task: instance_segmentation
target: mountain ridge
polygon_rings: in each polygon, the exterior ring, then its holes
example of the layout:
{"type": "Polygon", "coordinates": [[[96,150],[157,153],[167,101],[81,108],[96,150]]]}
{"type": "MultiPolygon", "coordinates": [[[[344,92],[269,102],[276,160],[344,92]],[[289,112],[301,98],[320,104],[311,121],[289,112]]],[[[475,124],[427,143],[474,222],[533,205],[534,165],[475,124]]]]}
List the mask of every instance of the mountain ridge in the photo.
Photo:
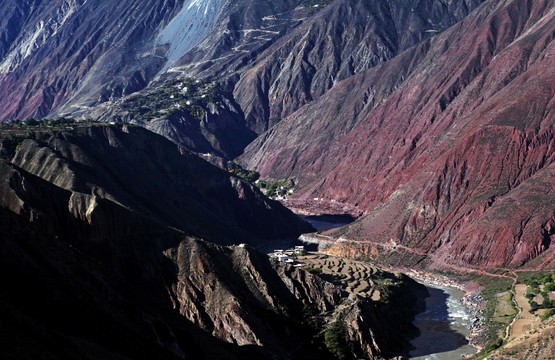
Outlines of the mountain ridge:
{"type": "MultiPolygon", "coordinates": [[[[372,234],[376,243],[399,242],[404,245],[421,247],[423,241],[431,252],[443,243],[454,243],[452,232],[464,227],[461,222],[473,221],[495,201],[537,171],[552,164],[553,100],[553,67],[549,59],[553,50],[552,42],[553,12],[548,2],[506,2],[500,3],[486,2],[471,16],[446,32],[409,50],[380,67],[348,79],[332,89],[325,99],[313,103],[295,113],[249,146],[241,159],[246,167],[257,169],[264,176],[282,178],[292,176],[299,178],[301,189],[294,197],[310,202],[315,198],[359,205],[366,217],[342,234],[343,238],[364,239],[372,234]],[[392,77],[378,94],[378,102],[363,106],[368,90],[375,78],[392,77]],[[310,120],[313,113],[335,114],[325,110],[339,105],[348,113],[345,121],[333,124],[330,118],[310,120]],[[308,128],[318,128],[319,139],[309,139],[304,132],[308,128]],[[464,196],[471,193],[484,205],[471,205],[472,199],[464,196]],[[459,46],[460,52],[447,52],[448,47],[459,46]],[[365,112],[357,119],[354,115],[361,107],[365,112]],[[338,131],[326,131],[328,124],[337,127],[338,131]],[[521,175],[512,169],[528,168],[521,175]],[[488,181],[487,176],[499,178],[499,182],[488,181]],[[433,84],[422,88],[421,83],[433,84]]],[[[534,235],[530,235],[525,250],[512,261],[514,253],[478,259],[471,257],[456,262],[477,265],[521,265],[532,259],[534,235]]],[[[499,238],[476,239],[477,243],[519,243],[518,237],[506,234],[499,238]]],[[[542,212],[537,221],[549,221],[550,206],[540,201],[542,212]]],[[[551,192],[548,172],[544,172],[546,194],[551,192]]],[[[517,224],[508,224],[501,216],[499,226],[514,228],[517,224]]],[[[465,252],[460,249],[441,255],[452,257],[465,252]]],[[[484,230],[476,228],[476,236],[485,235],[484,230]]]]}
{"type": "Polygon", "coordinates": [[[287,238],[311,229],[307,224],[303,224],[296,216],[276,202],[265,197],[258,189],[197,157],[160,136],[139,127],[128,125],[119,126],[97,125],[51,134],[45,131],[46,139],[38,140],[20,138],[15,144],[6,139],[4,156],[15,165],[68,190],[109,199],[144,216],[173,227],[218,242],[219,233],[229,231],[229,239],[234,239],[234,243],[251,242],[260,237],[287,238]]]}
{"type": "MultiPolygon", "coordinates": [[[[51,356],[66,356],[116,358],[221,358],[268,357],[278,359],[297,357],[333,358],[318,337],[318,332],[326,330],[330,317],[353,317],[357,320],[345,325],[354,335],[350,338],[357,356],[377,358],[406,349],[411,332],[410,318],[399,318],[399,328],[394,324],[385,325],[381,316],[395,316],[398,296],[392,297],[390,303],[375,303],[365,298],[348,295],[334,285],[304,271],[285,264],[271,264],[267,256],[247,246],[223,246],[192,236],[185,225],[182,231],[127,207],[120,194],[98,191],[88,194],[61,187],[0,158],[0,221],[3,225],[0,241],[3,250],[0,260],[5,289],[0,298],[1,310],[13,330],[3,341],[11,343],[1,351],[8,358],[17,358],[27,354],[47,354],[51,356]],[[21,279],[41,278],[41,284],[21,291],[21,279]]],[[[403,295],[403,304],[417,305],[413,292],[423,291],[416,283],[401,275],[381,272],[374,279],[388,282],[380,290],[403,295]]],[[[206,232],[211,240],[222,243],[232,243],[234,227],[227,226],[220,234],[206,232]]],[[[91,132],[98,137],[112,133],[112,145],[116,144],[118,134],[113,127],[104,126],[91,132]]],[[[40,148],[21,145],[27,151],[42,152],[40,148]]],[[[73,169],[75,178],[84,169],[73,169]]],[[[65,149],[58,145],[57,150],[64,154],[65,149]]],[[[182,160],[200,162],[196,158],[182,160]]]]}

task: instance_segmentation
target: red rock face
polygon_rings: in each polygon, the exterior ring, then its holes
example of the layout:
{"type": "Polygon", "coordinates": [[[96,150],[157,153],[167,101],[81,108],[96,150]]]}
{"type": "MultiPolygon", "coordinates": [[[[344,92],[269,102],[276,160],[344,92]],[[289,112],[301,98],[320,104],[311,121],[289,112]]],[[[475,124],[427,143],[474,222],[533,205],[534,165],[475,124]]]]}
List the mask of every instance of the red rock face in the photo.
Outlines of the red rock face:
{"type": "Polygon", "coordinates": [[[408,252],[429,253],[437,265],[521,266],[542,255],[531,267],[549,262],[555,204],[555,119],[554,4],[549,1],[487,1],[463,21],[444,33],[420,44],[382,65],[341,82],[320,99],[294,113],[248,147],[242,160],[247,166],[256,168],[265,176],[299,178],[302,189],[294,196],[299,200],[319,198],[357,205],[366,214],[343,233],[344,237],[390,248],[395,244],[406,247],[408,252]]]}

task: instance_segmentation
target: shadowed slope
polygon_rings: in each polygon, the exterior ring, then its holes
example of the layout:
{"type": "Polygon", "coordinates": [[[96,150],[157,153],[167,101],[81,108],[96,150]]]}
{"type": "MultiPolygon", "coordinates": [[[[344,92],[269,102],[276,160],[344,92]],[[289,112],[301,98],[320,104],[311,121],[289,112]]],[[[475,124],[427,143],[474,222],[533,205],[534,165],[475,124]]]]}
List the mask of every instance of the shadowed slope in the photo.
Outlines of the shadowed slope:
{"type": "Polygon", "coordinates": [[[66,189],[110,199],[146,217],[217,243],[231,243],[252,242],[256,239],[282,238],[297,235],[312,228],[278,203],[267,198],[257,189],[241,179],[234,177],[191,154],[162,137],[144,129],[127,125],[122,127],[112,126],[81,127],[73,131],[61,132],[51,136],[46,141],[24,140],[17,146],[12,146],[11,161],[22,168],[66,189]]]}

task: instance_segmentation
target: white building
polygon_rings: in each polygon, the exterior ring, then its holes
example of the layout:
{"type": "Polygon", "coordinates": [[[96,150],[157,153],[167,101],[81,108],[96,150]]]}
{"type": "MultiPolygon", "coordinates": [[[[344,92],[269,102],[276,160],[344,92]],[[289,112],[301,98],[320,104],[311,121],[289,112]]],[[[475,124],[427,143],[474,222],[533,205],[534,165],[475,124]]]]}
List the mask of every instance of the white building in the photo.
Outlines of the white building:
{"type": "Polygon", "coordinates": [[[285,262],[290,259],[289,258],[287,255],[281,254],[277,254],[279,255],[276,255],[277,260],[281,262],[285,262]]]}

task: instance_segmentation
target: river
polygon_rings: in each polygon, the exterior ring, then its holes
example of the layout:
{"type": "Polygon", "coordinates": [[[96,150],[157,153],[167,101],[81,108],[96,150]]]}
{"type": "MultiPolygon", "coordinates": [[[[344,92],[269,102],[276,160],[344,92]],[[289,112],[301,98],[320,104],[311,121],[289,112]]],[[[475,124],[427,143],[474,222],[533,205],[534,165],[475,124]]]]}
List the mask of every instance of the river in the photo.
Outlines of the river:
{"type": "MultiPolygon", "coordinates": [[[[470,332],[469,328],[471,317],[461,300],[465,293],[457,288],[449,287],[441,287],[436,285],[424,284],[428,289],[430,296],[425,299],[426,309],[415,317],[414,325],[419,329],[421,334],[410,343],[416,348],[410,352],[410,358],[417,360],[450,360],[461,359],[461,356],[475,353],[476,349],[469,345],[466,338],[470,332]]],[[[320,232],[345,225],[355,220],[348,215],[321,215],[317,216],[301,216],[304,220],[308,222],[320,232]]]]}
{"type": "Polygon", "coordinates": [[[347,214],[333,215],[323,214],[325,215],[299,215],[301,218],[311,224],[318,232],[322,232],[348,224],[356,220],[351,216],[347,214]]]}
{"type": "Polygon", "coordinates": [[[420,329],[421,334],[410,343],[416,348],[410,352],[410,359],[421,360],[449,360],[461,359],[462,355],[472,354],[477,350],[469,345],[466,338],[470,332],[469,327],[471,319],[470,316],[461,300],[464,296],[464,292],[458,289],[450,287],[441,287],[434,285],[424,284],[428,289],[430,295],[426,300],[426,307],[425,311],[417,315],[413,324],[420,329]]]}
{"type": "MultiPolygon", "coordinates": [[[[348,224],[355,220],[353,217],[347,214],[333,215],[326,214],[320,215],[303,215],[297,214],[300,218],[309,223],[319,232],[322,232],[348,224]]],[[[306,250],[311,251],[318,251],[318,245],[314,244],[309,244],[301,242],[298,238],[293,238],[289,239],[279,239],[271,241],[266,241],[254,247],[259,251],[265,253],[269,253],[274,251],[274,249],[286,249],[291,248],[297,245],[304,245],[306,250]]]]}
{"type": "MultiPolygon", "coordinates": [[[[420,335],[410,342],[415,349],[410,352],[410,359],[419,360],[450,360],[461,359],[461,355],[474,354],[476,349],[469,345],[466,338],[470,332],[469,327],[471,319],[470,315],[462,302],[464,292],[456,288],[439,286],[425,283],[430,296],[425,299],[426,307],[424,311],[416,316],[414,324],[420,331],[420,335]]],[[[322,232],[351,223],[355,219],[347,215],[330,215],[304,216],[300,215],[303,219],[311,224],[317,231],[322,232]]],[[[275,248],[285,249],[302,243],[295,239],[287,239],[265,244],[264,248],[259,249],[268,252],[275,248]]],[[[316,251],[318,246],[304,244],[309,250],[316,251]]]]}

